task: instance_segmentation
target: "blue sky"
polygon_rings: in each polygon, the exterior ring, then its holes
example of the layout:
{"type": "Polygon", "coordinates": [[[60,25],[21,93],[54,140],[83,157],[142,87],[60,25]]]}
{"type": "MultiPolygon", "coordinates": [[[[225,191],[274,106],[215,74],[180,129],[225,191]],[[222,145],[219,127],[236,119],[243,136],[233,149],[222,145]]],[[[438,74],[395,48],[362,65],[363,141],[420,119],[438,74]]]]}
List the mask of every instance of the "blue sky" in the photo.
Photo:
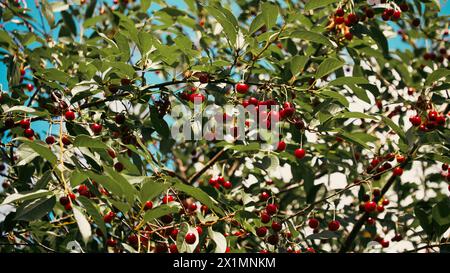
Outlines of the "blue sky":
{"type": "MultiPolygon", "coordinates": [[[[37,21],[36,25],[40,25],[40,18],[38,10],[35,5],[33,0],[27,0],[26,2],[28,7],[32,10],[31,16],[37,21]]],[[[391,49],[404,49],[408,47],[405,43],[402,42],[400,37],[398,37],[389,40],[389,45],[391,49]]],[[[6,66],[0,62],[0,83],[3,87],[3,91],[7,91],[6,66]]],[[[48,126],[46,122],[35,122],[32,126],[35,131],[41,134],[47,131],[48,126]]],[[[187,7],[184,1],[176,0],[170,0],[166,1],[169,5],[174,5],[184,10],[187,7]]],[[[450,1],[448,2],[441,1],[442,9],[440,14],[450,15],[450,1]]],[[[153,2],[150,7],[149,12],[159,9],[161,7],[157,4],[153,2]]],[[[18,27],[11,23],[6,23],[5,29],[11,30],[18,27]]],[[[156,83],[162,80],[153,75],[149,80],[156,83]]],[[[237,5],[233,5],[232,8],[234,13],[239,13],[240,11],[237,5]]],[[[112,6],[112,0],[110,1],[102,1],[112,6]]],[[[52,131],[58,130],[57,125],[52,131]]],[[[56,14],[56,20],[58,20],[58,14],[56,14]]],[[[23,30],[25,28],[18,28],[23,30]]],[[[45,27],[48,29],[48,26],[45,27]]]]}

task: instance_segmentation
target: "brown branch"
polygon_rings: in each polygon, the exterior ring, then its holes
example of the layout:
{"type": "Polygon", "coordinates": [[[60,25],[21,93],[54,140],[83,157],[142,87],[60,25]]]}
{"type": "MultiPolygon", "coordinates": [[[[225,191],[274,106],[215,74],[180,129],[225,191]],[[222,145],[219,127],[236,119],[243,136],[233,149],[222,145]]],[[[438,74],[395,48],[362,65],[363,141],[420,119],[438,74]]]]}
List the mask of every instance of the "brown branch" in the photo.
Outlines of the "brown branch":
{"type": "Polygon", "coordinates": [[[207,162],[205,166],[199,171],[191,176],[188,180],[189,184],[191,184],[193,183],[205,172],[215,163],[226,150],[227,149],[223,148],[212,158],[211,158],[209,162],[207,162]]]}

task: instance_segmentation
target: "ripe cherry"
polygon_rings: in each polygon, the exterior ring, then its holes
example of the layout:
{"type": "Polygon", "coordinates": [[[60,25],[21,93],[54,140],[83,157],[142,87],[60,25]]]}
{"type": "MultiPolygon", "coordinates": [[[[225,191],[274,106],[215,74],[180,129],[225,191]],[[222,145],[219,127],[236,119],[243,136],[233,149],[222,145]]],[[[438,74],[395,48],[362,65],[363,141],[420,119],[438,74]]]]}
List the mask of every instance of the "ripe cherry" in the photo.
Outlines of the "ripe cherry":
{"type": "Polygon", "coordinates": [[[404,163],[406,161],[406,157],[402,155],[397,155],[396,157],[396,161],[399,163],[404,163]]]}
{"type": "Polygon", "coordinates": [[[204,84],[209,82],[209,75],[205,73],[202,73],[199,77],[199,79],[200,83],[204,84]]]}
{"type": "Polygon", "coordinates": [[[266,236],[268,230],[267,228],[263,226],[264,227],[260,227],[256,229],[256,233],[258,237],[262,237],[266,236]]]}
{"type": "Polygon", "coordinates": [[[97,123],[95,123],[91,125],[91,129],[94,133],[95,134],[99,134],[102,130],[102,125],[97,123]]]}
{"type": "Polygon", "coordinates": [[[260,216],[261,221],[262,223],[266,223],[270,222],[271,218],[269,214],[266,212],[262,212],[260,216]]]}
{"type": "Polygon", "coordinates": [[[390,205],[388,204],[390,203],[389,199],[383,199],[382,204],[384,206],[390,205]]]}
{"type": "Polygon", "coordinates": [[[340,222],[336,220],[334,220],[330,222],[329,221],[328,228],[331,231],[337,231],[340,227],[340,222]]]}
{"type": "Polygon", "coordinates": [[[351,32],[347,32],[347,34],[346,32],[344,36],[345,38],[346,39],[350,41],[353,39],[353,34],[351,32]]]}
{"type": "Polygon", "coordinates": [[[401,15],[401,11],[397,10],[393,13],[392,18],[393,20],[397,20],[400,19],[401,15]]]}
{"type": "Polygon", "coordinates": [[[343,17],[335,17],[334,21],[336,25],[340,25],[344,23],[345,22],[345,18],[343,17]]]}
{"type": "Polygon", "coordinates": [[[153,208],[153,204],[152,201],[147,201],[144,206],[144,210],[149,210],[153,208]]]}
{"type": "Polygon", "coordinates": [[[249,88],[249,86],[247,84],[243,83],[240,83],[236,84],[236,91],[241,94],[244,94],[248,92],[249,88]]]}
{"type": "Polygon", "coordinates": [[[439,115],[440,114],[436,113],[438,112],[433,110],[429,112],[428,115],[428,119],[431,121],[435,121],[439,115]]]}
{"type": "Polygon", "coordinates": [[[61,139],[62,143],[65,145],[70,145],[71,143],[71,142],[70,138],[66,135],[64,135],[61,139]]]}
{"type": "Polygon", "coordinates": [[[366,222],[368,226],[369,225],[374,225],[375,223],[375,219],[371,217],[369,217],[366,222]]]}
{"type": "Polygon", "coordinates": [[[198,226],[197,225],[196,229],[199,235],[199,236],[203,234],[203,230],[202,227],[198,226]]]}
{"type": "Polygon", "coordinates": [[[260,200],[262,201],[266,201],[270,198],[270,194],[268,192],[264,191],[260,194],[260,200]]]}
{"type": "Polygon", "coordinates": [[[106,241],[107,246],[111,247],[115,247],[117,245],[117,241],[111,238],[106,241]]]}
{"type": "Polygon", "coordinates": [[[28,91],[32,91],[34,88],[34,86],[33,85],[29,83],[29,84],[26,85],[26,87],[28,91]]]}
{"type": "Polygon", "coordinates": [[[375,208],[378,210],[376,211],[380,213],[384,211],[384,206],[383,205],[379,205],[375,208]]]}
{"type": "Polygon", "coordinates": [[[199,93],[194,93],[189,96],[189,100],[193,103],[199,102],[202,103],[205,101],[205,96],[203,94],[199,93]]]}
{"type": "Polygon", "coordinates": [[[267,242],[272,245],[277,245],[279,241],[279,237],[278,234],[273,234],[271,235],[267,238],[267,242]]]}
{"type": "Polygon", "coordinates": [[[29,119],[24,119],[20,121],[20,125],[23,129],[27,129],[30,128],[30,124],[31,124],[29,119]]]}
{"type": "Polygon", "coordinates": [[[115,217],[115,213],[111,211],[110,212],[106,214],[103,218],[104,222],[107,223],[111,223],[114,217],[115,217]]]}
{"type": "Polygon", "coordinates": [[[422,121],[420,116],[416,115],[417,116],[413,116],[409,118],[409,121],[414,125],[412,126],[417,126],[421,125],[421,123],[422,121]]]}
{"type": "Polygon", "coordinates": [[[223,187],[226,189],[231,189],[232,187],[232,183],[229,181],[227,181],[223,183],[223,187]]]}
{"type": "Polygon", "coordinates": [[[194,203],[190,204],[190,205],[188,209],[189,211],[194,212],[197,210],[197,205],[194,203]]]}
{"type": "Polygon", "coordinates": [[[443,163],[441,167],[443,171],[445,171],[449,169],[449,164],[445,163],[443,163]]]}
{"type": "Polygon", "coordinates": [[[65,116],[66,120],[67,120],[71,121],[75,119],[75,112],[74,112],[70,110],[68,110],[67,112],[66,110],[65,116]]]}
{"type": "Polygon", "coordinates": [[[116,115],[115,118],[115,122],[118,124],[123,124],[125,121],[125,115],[121,113],[120,113],[116,115]]]}
{"type": "Polygon", "coordinates": [[[277,232],[281,231],[282,227],[282,224],[278,223],[280,222],[273,221],[271,226],[273,230],[273,231],[277,232]]]}
{"type": "Polygon", "coordinates": [[[345,13],[343,9],[341,8],[336,9],[336,13],[335,11],[336,16],[337,16],[341,17],[345,15],[345,13]]]}
{"type": "Polygon", "coordinates": [[[369,213],[370,213],[376,210],[377,206],[377,204],[373,201],[369,201],[365,203],[364,207],[366,212],[369,213]]]}
{"type": "Polygon", "coordinates": [[[33,137],[34,135],[34,130],[30,128],[28,128],[24,130],[24,135],[29,138],[33,137]]]}
{"type": "Polygon", "coordinates": [[[294,153],[295,157],[299,159],[301,159],[305,157],[306,153],[307,152],[303,149],[301,148],[299,148],[295,150],[294,153]]]}
{"type": "Polygon", "coordinates": [[[60,204],[64,206],[65,206],[70,203],[70,201],[68,197],[66,196],[62,196],[59,200],[60,204]]]}
{"type": "Polygon", "coordinates": [[[187,233],[185,236],[185,240],[187,244],[194,244],[196,241],[196,235],[193,233],[187,233]]]}
{"type": "Polygon", "coordinates": [[[174,243],[172,244],[170,244],[169,249],[170,253],[178,253],[177,245],[174,243]]]}
{"type": "Polygon", "coordinates": [[[51,145],[55,143],[55,138],[52,136],[48,136],[45,140],[45,142],[49,145],[51,145]]]}
{"type": "Polygon", "coordinates": [[[118,172],[120,172],[124,169],[124,165],[120,162],[116,162],[114,165],[114,169],[118,172]]]}
{"type": "Polygon", "coordinates": [[[315,218],[310,218],[308,222],[309,227],[313,229],[316,229],[319,225],[319,221],[315,218]]]}
{"type": "Polygon", "coordinates": [[[277,151],[281,152],[285,150],[286,148],[286,143],[284,141],[280,141],[279,143],[278,141],[277,150],[277,151]]]}
{"type": "Polygon", "coordinates": [[[272,215],[276,213],[278,209],[278,208],[276,204],[269,204],[266,206],[266,210],[269,215],[272,215]]]}
{"type": "Polygon", "coordinates": [[[397,167],[393,169],[393,175],[396,176],[401,176],[403,173],[403,169],[401,167],[397,167]]]}
{"type": "Polygon", "coordinates": [[[165,195],[162,200],[162,203],[165,204],[169,203],[170,202],[174,201],[174,197],[171,195],[165,195]]]}
{"type": "Polygon", "coordinates": [[[389,244],[390,242],[386,240],[382,239],[380,242],[380,244],[381,244],[383,248],[385,248],[389,247],[389,244]]]}

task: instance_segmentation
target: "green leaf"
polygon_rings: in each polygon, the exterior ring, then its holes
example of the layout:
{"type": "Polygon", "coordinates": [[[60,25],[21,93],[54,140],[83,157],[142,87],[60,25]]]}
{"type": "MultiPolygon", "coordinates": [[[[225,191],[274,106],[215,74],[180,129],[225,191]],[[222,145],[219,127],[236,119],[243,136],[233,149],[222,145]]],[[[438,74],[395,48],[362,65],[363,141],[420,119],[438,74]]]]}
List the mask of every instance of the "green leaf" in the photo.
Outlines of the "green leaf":
{"type": "Polygon", "coordinates": [[[291,59],[290,68],[292,75],[296,76],[297,75],[303,72],[305,66],[309,58],[310,57],[300,55],[296,55],[291,59]]]}
{"type": "Polygon", "coordinates": [[[57,158],[53,152],[46,146],[43,145],[39,142],[33,141],[23,137],[20,137],[15,139],[16,140],[24,142],[24,145],[27,145],[37,153],[52,164],[52,165],[56,165],[57,163],[57,158]]]}
{"type": "Polygon", "coordinates": [[[319,79],[329,74],[342,67],[345,63],[345,62],[335,58],[327,58],[320,64],[316,72],[315,77],[317,79],[319,79]]]}
{"type": "Polygon", "coordinates": [[[431,215],[431,208],[427,202],[422,201],[418,203],[417,203],[415,207],[414,208],[414,213],[417,218],[419,221],[420,225],[423,229],[429,236],[432,234],[433,230],[431,215]]]}
{"type": "Polygon", "coordinates": [[[93,219],[96,224],[100,229],[102,232],[104,237],[106,238],[107,232],[106,226],[102,216],[97,208],[91,200],[83,196],[79,196],[77,199],[83,206],[86,210],[86,211],[93,219]]]}
{"type": "Polygon", "coordinates": [[[74,36],[77,36],[77,30],[75,22],[71,14],[66,11],[62,11],[61,14],[64,22],[67,27],[71,32],[74,36]]]}
{"type": "Polygon", "coordinates": [[[370,119],[377,120],[377,118],[373,116],[371,116],[361,112],[345,112],[343,113],[337,114],[337,115],[333,117],[333,119],[350,118],[366,119],[370,119]]]}
{"type": "Polygon", "coordinates": [[[435,222],[439,225],[441,226],[445,226],[450,225],[450,200],[447,198],[439,202],[433,207],[432,212],[432,217],[435,222]]]}
{"type": "Polygon", "coordinates": [[[95,138],[87,135],[77,135],[73,143],[74,146],[77,147],[97,148],[102,149],[108,149],[108,146],[103,142],[102,142],[100,136],[99,138],[95,138]]]}
{"type": "Polygon", "coordinates": [[[344,132],[343,131],[340,135],[344,140],[358,144],[363,147],[369,150],[373,150],[371,149],[373,148],[366,144],[366,141],[360,138],[356,135],[352,133],[344,132]]]}
{"type": "Polygon", "coordinates": [[[208,234],[210,239],[213,240],[216,246],[214,253],[225,253],[226,251],[227,246],[227,242],[225,237],[222,233],[214,231],[211,226],[209,227],[208,228],[208,234]]]}
{"type": "Polygon", "coordinates": [[[10,107],[7,111],[6,109],[5,113],[16,113],[14,112],[25,113],[30,115],[39,116],[49,116],[49,113],[47,112],[42,112],[30,107],[24,106],[12,106],[14,107],[10,107]]]}
{"type": "Polygon", "coordinates": [[[322,34],[310,31],[302,30],[300,31],[295,31],[289,36],[292,38],[297,38],[305,40],[319,44],[322,44],[330,47],[334,47],[330,40],[322,34]]]}
{"type": "Polygon", "coordinates": [[[329,85],[339,86],[342,85],[363,84],[369,84],[369,82],[366,78],[360,77],[340,77],[330,82],[329,85]]]}
{"type": "Polygon", "coordinates": [[[276,23],[279,11],[278,6],[274,4],[269,2],[266,2],[261,5],[262,13],[267,29],[271,29],[276,23]]]}
{"type": "Polygon", "coordinates": [[[258,14],[255,18],[251,23],[249,28],[249,32],[250,36],[252,34],[261,28],[265,23],[265,19],[263,14],[258,14]]]}
{"type": "Polygon", "coordinates": [[[3,200],[2,205],[11,203],[16,202],[18,202],[40,198],[46,196],[51,195],[54,193],[52,191],[44,190],[41,189],[36,191],[24,193],[14,193],[8,196],[3,200]]]}
{"type": "Polygon", "coordinates": [[[380,115],[382,118],[383,122],[391,128],[400,138],[404,143],[408,143],[405,132],[396,124],[389,118],[386,117],[382,115],[380,115]]]}
{"type": "Polygon", "coordinates": [[[306,4],[304,9],[307,11],[315,9],[322,7],[324,7],[337,2],[340,0],[309,0],[306,4]]]}
{"type": "Polygon", "coordinates": [[[16,213],[14,220],[18,220],[29,221],[37,220],[41,218],[50,212],[56,204],[56,200],[55,195],[47,198],[42,198],[32,201],[22,205],[17,208],[16,213]]]}
{"type": "Polygon", "coordinates": [[[354,95],[363,101],[367,103],[371,103],[370,99],[367,94],[367,92],[366,90],[355,85],[351,85],[353,84],[349,85],[350,89],[353,91],[354,95]]]}
{"type": "Polygon", "coordinates": [[[141,186],[140,195],[141,201],[145,202],[153,199],[169,188],[170,184],[168,183],[160,183],[149,180],[145,182],[144,183],[142,187],[141,186]]]}
{"type": "Polygon", "coordinates": [[[49,80],[58,81],[62,83],[67,83],[70,78],[70,76],[66,73],[57,69],[53,68],[52,68],[45,70],[46,71],[42,74],[45,76],[46,80],[49,80]]]}
{"type": "Polygon", "coordinates": [[[228,10],[217,5],[215,7],[211,6],[205,7],[208,13],[212,15],[218,22],[223,28],[223,30],[228,39],[230,43],[233,47],[236,43],[236,39],[238,31],[238,24],[237,20],[232,13],[228,10]]]}
{"type": "Polygon", "coordinates": [[[81,210],[80,210],[75,206],[72,208],[74,217],[76,219],[78,227],[81,234],[84,242],[87,243],[89,239],[92,234],[92,231],[91,226],[84,214],[83,214],[81,210]]]}
{"type": "Polygon", "coordinates": [[[427,86],[431,86],[434,83],[438,81],[443,78],[449,77],[450,75],[450,70],[445,68],[441,68],[434,71],[430,74],[428,76],[425,82],[426,87],[427,86]]]}
{"type": "Polygon", "coordinates": [[[193,187],[189,185],[183,184],[179,182],[174,184],[174,188],[187,194],[191,196],[207,206],[214,212],[220,216],[224,216],[225,214],[223,210],[219,207],[217,205],[218,202],[215,200],[202,190],[198,188],[193,187]]]}
{"type": "Polygon", "coordinates": [[[155,219],[162,217],[162,216],[178,212],[180,208],[179,207],[178,205],[176,206],[165,204],[164,204],[157,207],[147,211],[144,216],[144,220],[147,222],[149,222],[155,219]]]}
{"type": "Polygon", "coordinates": [[[332,98],[336,100],[344,106],[347,107],[349,106],[349,103],[345,96],[342,95],[337,92],[337,91],[324,90],[319,93],[324,96],[332,98]]]}

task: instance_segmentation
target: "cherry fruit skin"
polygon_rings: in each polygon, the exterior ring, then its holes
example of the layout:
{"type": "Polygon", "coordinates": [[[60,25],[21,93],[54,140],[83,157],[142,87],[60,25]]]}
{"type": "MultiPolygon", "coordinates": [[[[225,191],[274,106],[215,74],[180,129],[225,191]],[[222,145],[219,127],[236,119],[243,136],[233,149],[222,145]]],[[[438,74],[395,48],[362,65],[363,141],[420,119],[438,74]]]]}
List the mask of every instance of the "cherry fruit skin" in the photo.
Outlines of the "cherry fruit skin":
{"type": "Polygon", "coordinates": [[[24,130],[24,135],[29,138],[34,136],[34,130],[30,128],[28,128],[24,130]]]}
{"type": "Polygon", "coordinates": [[[376,210],[377,206],[377,204],[373,201],[369,201],[365,203],[364,208],[367,213],[370,213],[376,210]]]}
{"type": "Polygon", "coordinates": [[[120,172],[124,169],[124,165],[120,162],[116,162],[114,165],[114,169],[118,172],[120,172]]]}
{"type": "Polygon", "coordinates": [[[258,227],[260,228],[256,229],[256,233],[258,237],[265,237],[267,233],[268,229],[267,228],[263,226],[264,227],[258,227]]]}
{"type": "Polygon", "coordinates": [[[52,136],[48,136],[45,140],[45,142],[49,145],[51,145],[55,143],[55,138],[52,136]]]}
{"type": "Polygon", "coordinates": [[[236,91],[241,94],[246,94],[248,92],[249,88],[249,86],[247,84],[243,83],[240,83],[236,84],[236,91]]]}
{"type": "Polygon", "coordinates": [[[162,200],[162,203],[165,204],[169,203],[170,202],[174,201],[174,199],[172,195],[165,195],[162,200]]]}
{"type": "Polygon", "coordinates": [[[35,87],[31,84],[27,84],[26,86],[28,91],[32,91],[34,88],[35,87]]]}
{"type": "Polygon", "coordinates": [[[232,183],[229,181],[227,181],[223,183],[223,187],[226,189],[231,189],[232,187],[232,183]]]}
{"type": "Polygon", "coordinates": [[[264,191],[260,194],[260,200],[262,201],[266,201],[270,198],[270,194],[268,192],[264,191]]]}
{"type": "Polygon", "coordinates": [[[269,223],[271,219],[270,215],[266,212],[262,212],[260,216],[261,222],[264,223],[269,223]]]}
{"type": "Polygon", "coordinates": [[[417,126],[421,125],[422,121],[420,116],[416,115],[417,116],[413,116],[409,118],[409,121],[414,125],[412,126],[417,126]]]}
{"type": "Polygon", "coordinates": [[[273,230],[273,231],[277,232],[281,231],[282,227],[282,224],[278,223],[280,222],[273,221],[271,226],[273,230]]]}
{"type": "Polygon", "coordinates": [[[91,129],[94,133],[95,134],[99,134],[102,130],[102,125],[97,123],[95,123],[91,125],[91,129]]]}
{"type": "Polygon", "coordinates": [[[153,204],[152,201],[147,201],[144,206],[144,210],[149,210],[153,208],[153,204]]]}
{"type": "Polygon", "coordinates": [[[277,245],[279,241],[279,237],[278,234],[273,234],[271,235],[267,238],[267,242],[272,245],[277,245]]]}
{"type": "Polygon", "coordinates": [[[70,110],[68,110],[67,112],[66,110],[65,116],[66,120],[67,120],[71,121],[75,119],[75,112],[74,112],[70,110]]]}
{"type": "Polygon", "coordinates": [[[118,113],[115,117],[115,122],[118,124],[123,124],[125,121],[125,115],[121,113],[119,115],[118,113]]]}
{"type": "Polygon", "coordinates": [[[194,244],[196,240],[196,235],[193,233],[187,233],[185,237],[185,240],[187,244],[194,244]]]}
{"type": "Polygon", "coordinates": [[[269,215],[272,215],[276,213],[278,209],[277,205],[273,204],[269,204],[266,206],[266,210],[269,215]]]}
{"type": "Polygon", "coordinates": [[[316,229],[319,225],[319,221],[315,218],[310,218],[308,222],[309,227],[313,229],[316,229]]]}
{"type": "Polygon", "coordinates": [[[298,159],[303,159],[305,157],[306,153],[306,151],[304,149],[300,148],[298,150],[297,148],[294,152],[295,157],[298,159]]]}
{"type": "Polygon", "coordinates": [[[401,167],[397,167],[393,169],[393,175],[396,176],[401,176],[403,173],[403,169],[401,167]]]}
{"type": "Polygon", "coordinates": [[[334,220],[330,222],[329,221],[328,228],[331,231],[337,231],[340,227],[340,222],[336,220],[334,220]]]}
{"type": "Polygon", "coordinates": [[[27,129],[30,128],[30,124],[31,124],[29,119],[25,119],[20,121],[20,125],[23,129],[27,129]]]}
{"type": "Polygon", "coordinates": [[[280,141],[279,143],[278,141],[277,150],[277,151],[281,152],[285,150],[286,148],[286,143],[284,141],[280,141]]]}

